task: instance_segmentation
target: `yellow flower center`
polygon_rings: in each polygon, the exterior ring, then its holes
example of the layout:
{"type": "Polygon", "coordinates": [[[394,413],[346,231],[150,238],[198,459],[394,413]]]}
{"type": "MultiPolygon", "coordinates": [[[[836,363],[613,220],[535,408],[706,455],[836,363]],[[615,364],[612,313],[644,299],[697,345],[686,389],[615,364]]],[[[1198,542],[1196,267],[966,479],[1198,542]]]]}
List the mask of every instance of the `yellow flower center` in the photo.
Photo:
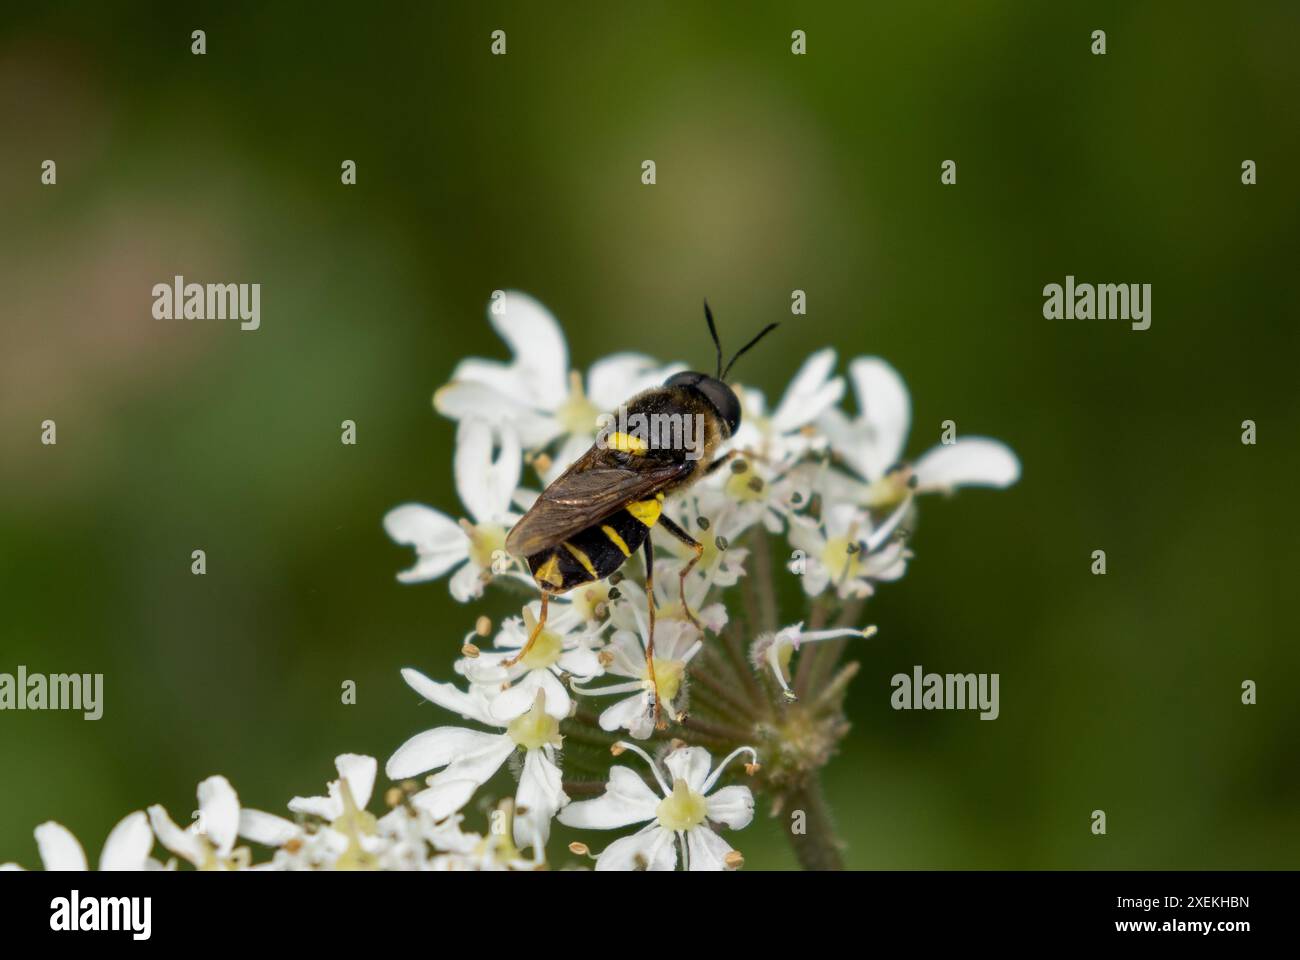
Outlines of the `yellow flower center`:
{"type": "Polygon", "coordinates": [[[706,535],[699,539],[703,547],[697,569],[711,570],[717,562],[721,552],[717,545],[716,537],[710,528],[706,535]]]}
{"type": "Polygon", "coordinates": [[[739,502],[759,502],[767,499],[767,485],[757,473],[752,470],[747,470],[742,472],[732,474],[725,485],[725,490],[728,496],[739,502]]]}
{"type": "Polygon", "coordinates": [[[859,549],[856,541],[846,535],[829,539],[822,553],[821,562],[833,581],[850,580],[855,579],[861,566],[859,549]],[[855,549],[850,552],[850,545],[855,549]]]}
{"type": "Polygon", "coordinates": [[[344,778],[339,781],[340,792],[344,808],[343,813],[330,824],[332,828],[348,838],[348,846],[335,863],[335,870],[360,870],[375,869],[378,864],[377,857],[363,848],[361,840],[362,835],[374,836],[377,832],[377,821],[373,814],[356,806],[348,781],[344,778]]]}
{"type": "Polygon", "coordinates": [[[596,612],[597,605],[608,602],[609,588],[607,582],[601,581],[576,590],[572,593],[574,609],[578,611],[585,620],[591,621],[597,619],[596,612]]]}
{"type": "Polygon", "coordinates": [[[871,510],[882,510],[898,505],[909,494],[912,473],[911,468],[906,466],[898,470],[894,470],[870,484],[864,492],[862,503],[871,510]]]}
{"type": "Polygon", "coordinates": [[[563,652],[563,644],[560,636],[553,632],[544,630],[537,637],[531,650],[522,658],[521,663],[530,670],[548,668],[557,662],[563,652]]]}
{"type": "MultiPolygon", "coordinates": [[[[680,689],[685,669],[685,663],[675,660],[664,660],[657,657],[653,660],[657,696],[661,702],[670,703],[675,699],[680,689]]],[[[649,670],[643,670],[641,679],[648,684],[650,679],[649,670]]]]}
{"type": "Polygon", "coordinates": [[[505,549],[506,531],[502,526],[494,524],[483,524],[475,525],[464,523],[463,527],[470,540],[470,560],[482,570],[492,571],[493,559],[497,552],[505,549]]]}
{"type": "Polygon", "coordinates": [[[517,745],[526,749],[537,749],[547,744],[561,746],[562,740],[559,731],[559,721],[544,712],[544,695],[539,691],[530,711],[511,721],[506,732],[517,745]]]}
{"type": "Polygon", "coordinates": [[[585,395],[580,374],[573,370],[570,374],[570,394],[556,411],[556,417],[566,433],[574,434],[595,433],[596,422],[601,412],[585,395]]]}
{"type": "Polygon", "coordinates": [[[690,790],[684,779],[679,778],[674,781],[672,793],[658,804],[656,814],[659,823],[663,828],[673,831],[689,830],[703,822],[707,815],[707,802],[704,796],[690,790]]]}

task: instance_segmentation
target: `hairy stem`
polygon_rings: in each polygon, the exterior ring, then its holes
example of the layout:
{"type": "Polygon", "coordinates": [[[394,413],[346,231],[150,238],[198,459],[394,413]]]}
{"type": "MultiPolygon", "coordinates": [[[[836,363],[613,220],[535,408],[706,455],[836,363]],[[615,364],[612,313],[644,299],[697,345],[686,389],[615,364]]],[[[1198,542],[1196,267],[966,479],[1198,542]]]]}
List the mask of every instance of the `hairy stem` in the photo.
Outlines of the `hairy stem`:
{"type": "Polygon", "coordinates": [[[786,793],[784,804],[787,815],[802,811],[801,823],[792,819],[790,838],[793,851],[802,869],[823,871],[844,869],[841,843],[835,830],[831,813],[824,794],[819,773],[811,772],[799,785],[786,793]],[[803,833],[797,831],[796,826],[802,826],[803,833]]]}

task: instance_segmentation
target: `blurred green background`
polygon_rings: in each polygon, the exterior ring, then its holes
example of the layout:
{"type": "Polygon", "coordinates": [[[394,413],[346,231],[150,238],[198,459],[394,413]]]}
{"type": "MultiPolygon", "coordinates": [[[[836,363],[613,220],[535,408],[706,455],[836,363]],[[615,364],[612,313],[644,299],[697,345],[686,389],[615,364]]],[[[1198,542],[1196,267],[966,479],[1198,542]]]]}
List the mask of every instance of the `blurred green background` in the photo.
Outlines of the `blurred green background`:
{"type": "MultiPolygon", "coordinates": [[[[445,719],[400,683],[404,664],[443,677],[478,609],[454,605],[443,582],[403,588],[393,576],[412,561],[379,527],[387,508],[414,499],[457,512],[449,460],[454,426],[431,411],[430,396],[463,355],[505,356],[483,313],[493,288],[530,290],[566,327],[575,367],[624,348],[700,363],[710,358],[698,304],[707,295],[729,340],[784,317],[784,346],[752,353],[742,374],[774,400],[805,354],[820,346],[889,358],[914,392],[913,456],[936,442],[942,420],[1010,442],[1025,465],[1015,490],[925,501],[909,576],[878,591],[850,708],[854,729],[827,777],[852,867],[1295,867],[1300,861],[1300,707],[1295,625],[1297,426],[1297,8],[1292,4],[339,4],[162,4],[9,6],[0,27],[0,489],[0,671],[105,673],[104,719],[55,712],[0,714],[0,859],[37,864],[31,828],[50,817],[70,826],[94,856],[118,817],[158,801],[183,821],[202,777],[224,772],[248,805],[277,811],[293,793],[319,793],[340,751],[388,756],[408,735],[445,719]],[[930,670],[1001,673],[1001,717],[891,711],[889,677],[918,663],[930,670]],[[196,280],[262,283],[262,326],[153,320],[151,286],[179,273],[196,280]],[[1153,327],[1138,334],[1121,321],[1044,321],[1041,288],[1071,273],[1083,281],[1153,283],[1153,327]],[[793,288],[808,291],[808,317],[788,316],[793,288]],[[58,421],[57,447],[38,443],[43,419],[58,421]],[[339,444],[341,420],[358,422],[358,446],[339,444]],[[39,184],[42,160],[58,161],[58,186],[39,184]],[[939,185],[942,160],[958,161],[958,185],[939,185]],[[208,576],[190,575],[192,549],[207,550],[208,576]],[[1239,443],[1244,418],[1259,422],[1258,446],[1239,443]],[[508,31],[508,55],[488,55],[495,28],[508,31]],[[1259,185],[1240,184],[1241,160],[1258,162],[1259,185]],[[1258,706],[1240,705],[1242,680],[1259,683],[1258,706]],[[1108,836],[1089,833],[1093,809],[1107,810],[1108,836]],[[342,160],[358,162],[358,185],[339,184],[342,160]],[[790,55],[792,29],[807,31],[808,55],[790,55]],[[1108,55],[1089,54],[1095,28],[1108,31],[1108,55]],[[640,184],[642,160],[657,161],[658,185],[640,184]],[[194,28],[207,30],[207,55],[189,53],[194,28]],[[1109,556],[1108,576],[1088,572],[1096,548],[1109,556]],[[358,704],[339,703],[343,680],[358,682],[358,704]]],[[[793,865],[776,824],[763,818],[736,840],[752,867],[793,865]]],[[[498,593],[482,609],[500,617],[515,604],[498,593]]]]}

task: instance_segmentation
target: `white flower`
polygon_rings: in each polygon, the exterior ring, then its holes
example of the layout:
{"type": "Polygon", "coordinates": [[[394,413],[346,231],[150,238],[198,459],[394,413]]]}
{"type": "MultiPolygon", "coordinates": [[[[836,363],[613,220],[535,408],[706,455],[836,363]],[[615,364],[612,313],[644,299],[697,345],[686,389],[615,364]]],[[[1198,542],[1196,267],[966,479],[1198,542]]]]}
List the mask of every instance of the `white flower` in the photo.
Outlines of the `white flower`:
{"type": "Polygon", "coordinates": [[[303,825],[271,813],[249,809],[240,810],[239,836],[278,849],[271,866],[280,869],[310,869],[325,866],[339,870],[376,865],[374,858],[381,848],[374,817],[365,811],[372,794],[378,763],[373,757],[345,753],[334,760],[340,778],[327,784],[327,796],[293,798],[288,805],[292,812],[322,819],[327,825],[320,829],[308,829],[303,825]]]}
{"type": "Polygon", "coordinates": [[[409,667],[401,672],[406,682],[424,698],[455,713],[490,727],[505,728],[498,734],[457,727],[438,727],[416,735],[398,748],[385,767],[390,780],[406,779],[436,768],[445,768],[426,779],[428,787],[412,797],[412,802],[439,820],[461,809],[479,786],[487,782],[518,749],[525,752],[515,803],[514,842],[521,847],[547,842],[551,818],[569,800],[563,791],[561,773],[556,761],[556,751],[562,742],[557,719],[547,713],[544,694],[539,691],[530,711],[506,723],[490,714],[490,699],[478,690],[462,691],[449,683],[436,683],[409,667]]]}
{"type": "MultiPolygon", "coordinates": [[[[615,587],[619,597],[608,603],[609,620],[615,628],[645,635],[647,627],[648,606],[644,589],[641,582],[625,576],[615,587]]],[[[690,622],[683,607],[679,574],[684,562],[674,559],[656,560],[654,586],[657,622],[661,625],[668,621],[690,622]]],[[[691,576],[685,581],[685,597],[686,605],[700,627],[715,634],[720,633],[728,622],[728,614],[723,602],[706,603],[711,591],[711,583],[707,578],[691,576]]]]}
{"type": "Polygon", "coordinates": [[[485,838],[477,834],[464,832],[461,828],[463,817],[458,814],[435,820],[425,809],[411,805],[400,805],[377,821],[378,832],[385,842],[379,851],[378,862],[381,870],[443,870],[466,869],[477,870],[502,869],[496,854],[504,843],[505,837],[485,838]]]}
{"type": "Polygon", "coordinates": [[[743,860],[712,828],[716,824],[739,830],[752,822],[754,800],[747,786],[730,786],[714,791],[717,780],[733,758],[746,752],[757,762],[756,752],[747,746],[735,750],[710,774],[711,756],[701,747],[678,748],[663,760],[671,780],[671,787],[650,756],[634,744],[620,743],[614,747],[632,750],[646,760],[663,795],[657,797],[640,776],[621,764],[612,768],[605,794],[596,799],[572,803],[558,814],[561,823],[576,828],[613,829],[649,821],[639,832],[611,843],[596,859],[596,870],[647,870],[670,871],[676,868],[679,846],[684,868],[690,870],[735,870],[743,860]]]}
{"type": "Polygon", "coordinates": [[[553,315],[537,301],[524,293],[508,290],[489,307],[487,318],[515,355],[510,363],[478,359],[461,361],[449,382],[434,394],[435,409],[452,419],[483,418],[495,424],[511,424],[527,449],[538,449],[559,440],[561,444],[546,478],[555,475],[591,445],[597,432],[597,418],[642,390],[662,384],[670,375],[684,368],[679,364],[661,367],[644,355],[622,352],[597,361],[588,371],[585,388],[580,374],[570,370],[567,343],[553,315]]]}
{"type": "Polygon", "coordinates": [[[775,410],[769,416],[765,410],[765,398],[759,390],[738,386],[734,387],[742,406],[742,419],[731,446],[737,449],[754,454],[777,472],[824,442],[809,425],[840,401],[845,390],[842,377],[831,377],[836,357],[834,349],[826,348],[808,358],[790,383],[775,410]]]}
{"type": "Polygon", "coordinates": [[[959,438],[952,444],[940,444],[921,456],[911,468],[891,472],[892,467],[899,465],[910,424],[910,397],[901,377],[885,360],[876,357],[861,357],[850,363],[849,374],[854,386],[859,412],[852,421],[836,408],[824,411],[819,422],[835,449],[868,483],[862,502],[872,508],[892,506],[906,496],[910,485],[918,492],[950,492],[961,486],[1009,487],[1019,479],[1021,465],[1012,450],[1000,441],[979,437],[959,438]]]}
{"type": "Polygon", "coordinates": [[[798,699],[787,682],[787,674],[792,656],[805,643],[845,637],[859,637],[868,638],[875,635],[877,629],[873,626],[861,630],[854,628],[836,628],[804,632],[802,620],[773,634],[764,634],[757,639],[750,650],[755,669],[761,670],[765,665],[771,669],[784,696],[791,701],[798,699]]]}
{"type": "Polygon", "coordinates": [[[240,807],[237,795],[227,779],[219,774],[202,781],[197,790],[199,806],[194,823],[183,829],[176,825],[161,804],[148,807],[149,820],[160,843],[170,851],[202,870],[230,870],[248,866],[247,851],[234,851],[234,845],[239,831],[240,807]]]}
{"type": "Polygon", "coordinates": [[[679,714],[678,703],[684,692],[687,666],[703,646],[699,630],[684,620],[658,619],[655,632],[654,682],[650,678],[646,658],[646,625],[642,617],[638,631],[620,630],[614,634],[608,647],[604,650],[607,674],[629,678],[626,682],[599,688],[586,688],[573,684],[573,691],[585,696],[630,694],[604,710],[597,721],[605,732],[625,728],[634,738],[645,739],[653,733],[655,698],[657,694],[661,709],[669,718],[679,714]]]}
{"type": "MultiPolygon", "coordinates": [[[[145,813],[137,811],[122,819],[110,832],[101,851],[98,870],[103,871],[137,871],[162,866],[148,857],[155,841],[145,813]]],[[[35,828],[34,833],[43,867],[47,871],[85,871],[89,869],[87,859],[81,844],[69,830],[57,822],[49,821],[35,828]]],[[[7,863],[0,866],[0,870],[22,870],[17,864],[7,863]]]]}
{"type": "Polygon", "coordinates": [[[438,510],[413,502],[396,507],[384,516],[384,528],[394,541],[415,546],[418,560],[414,567],[397,575],[400,581],[408,583],[432,580],[458,567],[450,582],[451,593],[460,603],[481,596],[485,582],[513,565],[504,549],[507,530],[520,516],[513,508],[513,499],[521,474],[521,452],[517,435],[508,424],[495,429],[482,419],[463,419],[457,430],[454,470],[457,492],[473,520],[461,519],[459,524],[438,510]],[[494,447],[499,439],[499,452],[493,457],[494,447]]]}
{"type": "Polygon", "coordinates": [[[894,536],[903,518],[912,507],[909,497],[879,526],[873,528],[869,512],[852,504],[838,503],[826,508],[820,524],[802,517],[790,527],[789,540],[799,553],[787,566],[800,577],[805,593],[809,596],[818,596],[832,584],[841,598],[866,598],[874,592],[873,581],[893,581],[902,576],[911,555],[902,539],[894,536]]]}
{"type": "Polygon", "coordinates": [[[489,696],[488,711],[497,722],[508,722],[528,712],[540,692],[544,695],[546,713],[558,719],[568,717],[572,706],[571,697],[561,678],[568,674],[585,682],[604,673],[596,648],[606,624],[589,624],[581,614],[570,606],[554,605],[552,614],[527,655],[514,664],[508,664],[526,643],[537,622],[541,604],[535,600],[523,609],[523,617],[505,619],[494,643],[501,652],[485,652],[458,660],[454,668],[472,683],[498,691],[489,696]]]}
{"type": "MultiPolygon", "coordinates": [[[[679,525],[690,533],[704,548],[689,577],[701,579],[708,585],[723,588],[734,585],[745,572],[745,562],[749,554],[748,549],[740,545],[742,536],[761,517],[759,512],[729,498],[720,490],[698,486],[670,507],[679,525]]],[[[680,558],[679,566],[690,562],[696,552],[672,536],[661,536],[658,541],[680,558]]],[[[675,590],[678,579],[674,574],[670,579],[675,590]]]]}

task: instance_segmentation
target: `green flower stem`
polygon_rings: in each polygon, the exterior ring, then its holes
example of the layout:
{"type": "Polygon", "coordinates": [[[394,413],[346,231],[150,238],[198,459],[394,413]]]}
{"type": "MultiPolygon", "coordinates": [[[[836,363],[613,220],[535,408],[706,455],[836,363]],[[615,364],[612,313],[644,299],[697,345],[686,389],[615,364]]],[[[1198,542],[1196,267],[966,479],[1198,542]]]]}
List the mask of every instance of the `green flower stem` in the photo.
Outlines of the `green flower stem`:
{"type": "Polygon", "coordinates": [[[790,840],[793,851],[802,869],[823,871],[843,869],[842,843],[838,838],[818,773],[812,772],[795,788],[785,794],[784,812],[787,816],[795,811],[802,811],[804,832],[800,834],[791,829],[790,840]]]}

